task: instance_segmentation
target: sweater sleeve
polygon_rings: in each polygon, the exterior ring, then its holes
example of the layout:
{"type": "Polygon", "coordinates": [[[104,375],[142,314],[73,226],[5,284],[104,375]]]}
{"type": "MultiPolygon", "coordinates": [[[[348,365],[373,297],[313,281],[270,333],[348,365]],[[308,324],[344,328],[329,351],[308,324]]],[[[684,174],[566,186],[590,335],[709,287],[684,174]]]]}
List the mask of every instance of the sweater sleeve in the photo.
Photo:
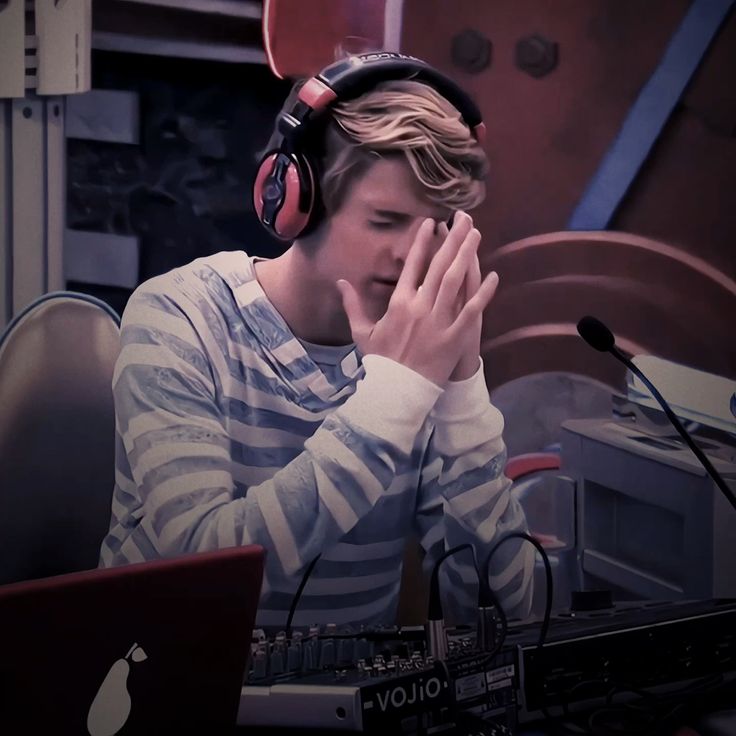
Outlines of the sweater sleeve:
{"type": "MultiPolygon", "coordinates": [[[[511,482],[504,474],[506,450],[502,437],[504,422],[500,411],[491,404],[485,381],[482,361],[478,373],[464,381],[450,383],[429,415],[434,427],[422,469],[417,510],[418,532],[426,553],[425,568],[428,572],[443,552],[459,544],[470,543],[474,548],[479,567],[494,544],[508,532],[527,531],[525,516],[518,501],[511,492],[511,482]]],[[[531,606],[534,554],[534,548],[520,539],[505,542],[494,556],[490,571],[490,583],[508,616],[526,617],[531,606]]],[[[470,552],[461,552],[442,562],[441,581],[446,614],[458,622],[473,622],[477,603],[477,577],[470,552]]]]}
{"type": "Polygon", "coordinates": [[[339,540],[378,502],[394,478],[396,466],[411,453],[414,440],[442,389],[395,362],[372,354],[364,357],[365,374],[352,396],[326,418],[304,445],[303,451],[268,480],[244,489],[234,482],[230,440],[217,399],[217,372],[192,323],[180,312],[157,309],[151,318],[151,303],[134,295],[126,311],[122,331],[122,348],[113,379],[117,430],[129,473],[118,473],[118,486],[135,499],[135,510],[127,515],[128,532],[116,540],[114,534],[116,507],[113,503],[113,526],[101,556],[102,565],[256,543],[269,550],[266,569],[280,575],[296,575],[323,549],[339,540]]]}

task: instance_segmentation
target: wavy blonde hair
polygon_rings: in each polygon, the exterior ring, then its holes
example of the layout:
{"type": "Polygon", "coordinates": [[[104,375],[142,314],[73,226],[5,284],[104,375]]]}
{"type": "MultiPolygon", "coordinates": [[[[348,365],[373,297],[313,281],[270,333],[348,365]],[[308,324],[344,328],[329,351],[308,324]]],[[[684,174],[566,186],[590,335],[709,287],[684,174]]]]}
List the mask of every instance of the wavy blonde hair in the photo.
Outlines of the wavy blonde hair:
{"type": "Polygon", "coordinates": [[[330,108],[330,118],[325,131],[323,153],[318,171],[324,206],[328,214],[338,209],[349,185],[366,170],[371,163],[384,156],[403,156],[411,168],[428,201],[453,210],[469,210],[481,203],[485,197],[485,178],[488,166],[486,155],[455,107],[439,93],[427,84],[411,80],[393,80],[380,83],[368,92],[354,99],[339,103],[330,108]]]}

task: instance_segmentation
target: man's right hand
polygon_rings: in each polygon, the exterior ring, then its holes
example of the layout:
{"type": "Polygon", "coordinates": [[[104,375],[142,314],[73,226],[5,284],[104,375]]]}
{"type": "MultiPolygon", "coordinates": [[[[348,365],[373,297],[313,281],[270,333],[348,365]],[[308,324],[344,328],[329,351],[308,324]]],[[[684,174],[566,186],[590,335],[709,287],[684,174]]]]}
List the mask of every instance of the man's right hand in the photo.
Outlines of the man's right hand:
{"type": "Polygon", "coordinates": [[[472,225],[472,220],[467,214],[457,215],[444,242],[431,259],[424,279],[420,282],[434,246],[434,220],[426,219],[420,227],[384,316],[375,323],[366,316],[358,294],[351,284],[342,279],[337,282],[355,343],[363,354],[379,354],[394,360],[414,370],[439,386],[444,386],[460,358],[465,345],[465,332],[480,318],[494,294],[498,281],[493,273],[488,275],[475,294],[470,297],[458,312],[457,298],[468,270],[474,262],[481,235],[472,225]]]}

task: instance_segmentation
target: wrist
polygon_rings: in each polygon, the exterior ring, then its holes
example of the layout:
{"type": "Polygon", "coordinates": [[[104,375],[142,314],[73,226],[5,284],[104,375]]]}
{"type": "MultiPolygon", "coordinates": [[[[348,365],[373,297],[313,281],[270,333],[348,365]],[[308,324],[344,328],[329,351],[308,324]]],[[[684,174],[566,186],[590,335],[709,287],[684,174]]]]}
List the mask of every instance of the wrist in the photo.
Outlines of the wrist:
{"type": "Polygon", "coordinates": [[[479,355],[472,355],[470,356],[463,356],[449,377],[449,381],[453,383],[467,380],[473,377],[478,371],[481,365],[481,361],[479,355]]]}
{"type": "Polygon", "coordinates": [[[418,432],[442,392],[441,388],[414,371],[391,359],[375,354],[370,354],[363,357],[365,377],[357,383],[355,392],[335,413],[353,425],[365,429],[375,436],[391,443],[405,452],[410,452],[418,432]]]}
{"type": "Polygon", "coordinates": [[[490,403],[490,398],[485,379],[482,359],[479,359],[478,370],[469,378],[462,380],[448,382],[432,410],[432,415],[437,418],[459,420],[478,415],[486,411],[490,403]]]}

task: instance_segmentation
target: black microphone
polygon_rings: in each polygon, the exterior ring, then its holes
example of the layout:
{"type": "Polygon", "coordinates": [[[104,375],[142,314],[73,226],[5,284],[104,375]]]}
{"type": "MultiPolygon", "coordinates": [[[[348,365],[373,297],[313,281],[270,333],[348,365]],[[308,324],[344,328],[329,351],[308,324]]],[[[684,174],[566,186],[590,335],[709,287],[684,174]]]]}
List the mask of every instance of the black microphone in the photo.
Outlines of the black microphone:
{"type": "Polygon", "coordinates": [[[642,380],[662,407],[666,415],[680,435],[696,456],[712,479],[731,504],[736,510],[736,498],[723,479],[706,456],[692,439],[668,404],[656,388],[634,363],[619,350],[615,347],[615,338],[609,328],[594,316],[584,316],[577,324],[578,333],[593,348],[601,352],[609,352],[642,380]]]}

